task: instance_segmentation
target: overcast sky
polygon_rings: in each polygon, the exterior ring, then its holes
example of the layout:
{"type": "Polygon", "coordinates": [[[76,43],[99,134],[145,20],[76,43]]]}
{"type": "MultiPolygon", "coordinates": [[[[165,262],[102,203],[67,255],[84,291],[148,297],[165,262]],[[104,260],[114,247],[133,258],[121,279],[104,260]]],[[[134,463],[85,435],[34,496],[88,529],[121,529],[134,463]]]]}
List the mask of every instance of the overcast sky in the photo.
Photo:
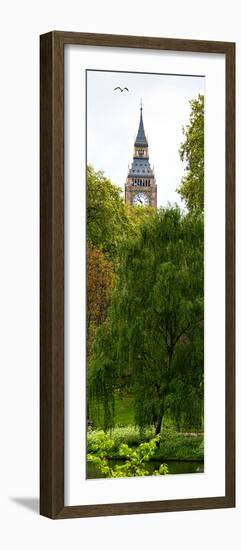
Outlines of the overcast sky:
{"type": "Polygon", "coordinates": [[[113,72],[87,71],[87,162],[97,170],[103,170],[106,176],[123,189],[128,170],[128,165],[132,163],[134,143],[139,124],[141,97],[143,104],[143,118],[145,131],[149,144],[149,150],[150,162],[154,167],[155,174],[158,187],[157,198],[158,205],[166,206],[168,202],[184,206],[176,190],[180,183],[184,170],[184,166],[180,159],[178,151],[183,138],[182,127],[188,123],[190,111],[189,100],[196,98],[200,92],[204,95],[205,77],[113,72]],[[127,87],[129,92],[114,91],[115,86],[127,87]]]}

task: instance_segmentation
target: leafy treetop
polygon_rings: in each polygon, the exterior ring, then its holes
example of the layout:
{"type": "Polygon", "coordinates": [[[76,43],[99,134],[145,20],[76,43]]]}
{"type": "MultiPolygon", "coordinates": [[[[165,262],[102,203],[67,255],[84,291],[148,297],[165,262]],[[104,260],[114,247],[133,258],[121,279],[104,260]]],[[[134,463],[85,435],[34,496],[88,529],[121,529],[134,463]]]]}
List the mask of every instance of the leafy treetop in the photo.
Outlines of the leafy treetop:
{"type": "Polygon", "coordinates": [[[204,96],[199,94],[198,99],[194,99],[189,102],[191,107],[189,124],[184,128],[183,128],[184,140],[180,147],[179,151],[181,160],[186,162],[185,174],[182,179],[180,187],[177,190],[186,204],[189,211],[198,212],[203,212],[204,208],[204,96]]]}

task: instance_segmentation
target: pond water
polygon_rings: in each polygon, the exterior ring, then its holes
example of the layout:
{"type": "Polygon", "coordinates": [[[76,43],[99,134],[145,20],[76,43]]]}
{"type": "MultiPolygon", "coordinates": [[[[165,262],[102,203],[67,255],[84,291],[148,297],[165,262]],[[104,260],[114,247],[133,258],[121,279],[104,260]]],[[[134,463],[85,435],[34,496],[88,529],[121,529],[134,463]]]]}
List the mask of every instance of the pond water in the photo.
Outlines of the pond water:
{"type": "MultiPolygon", "coordinates": [[[[150,476],[153,471],[158,469],[161,463],[167,464],[169,472],[169,474],[177,474],[198,473],[202,473],[204,470],[204,463],[196,461],[174,461],[176,460],[168,461],[161,460],[163,461],[151,461],[145,464],[146,469],[150,472],[150,476]]],[[[87,479],[104,478],[104,474],[101,473],[96,465],[87,463],[87,479]]],[[[116,464],[121,464],[122,460],[110,460],[109,463],[113,466],[116,464]]]]}

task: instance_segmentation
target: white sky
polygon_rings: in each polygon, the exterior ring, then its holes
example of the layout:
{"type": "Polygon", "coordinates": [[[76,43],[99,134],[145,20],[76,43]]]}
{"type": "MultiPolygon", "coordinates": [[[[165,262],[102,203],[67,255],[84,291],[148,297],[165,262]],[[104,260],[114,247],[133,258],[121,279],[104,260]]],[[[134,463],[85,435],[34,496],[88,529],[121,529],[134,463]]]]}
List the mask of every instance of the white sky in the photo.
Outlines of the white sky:
{"type": "Polygon", "coordinates": [[[155,174],[158,187],[157,196],[158,205],[166,206],[168,202],[184,206],[176,190],[184,173],[184,165],[181,161],[178,152],[180,145],[183,140],[182,127],[188,123],[190,111],[189,99],[197,98],[199,92],[204,94],[205,77],[114,72],[100,71],[87,71],[87,162],[97,170],[103,170],[106,176],[123,189],[128,170],[128,165],[132,162],[135,138],[138,130],[140,114],[140,98],[143,102],[143,117],[145,132],[148,140],[150,162],[154,167],[155,174]],[[127,87],[129,92],[114,91],[115,86],[127,87]]]}

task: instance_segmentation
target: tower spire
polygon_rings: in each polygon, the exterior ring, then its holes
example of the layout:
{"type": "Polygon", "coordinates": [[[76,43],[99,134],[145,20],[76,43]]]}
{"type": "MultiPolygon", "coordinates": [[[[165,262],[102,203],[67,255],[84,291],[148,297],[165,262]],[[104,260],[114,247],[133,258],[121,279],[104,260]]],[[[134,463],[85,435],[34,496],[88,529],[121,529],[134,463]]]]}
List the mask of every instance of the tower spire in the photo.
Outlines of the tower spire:
{"type": "Polygon", "coordinates": [[[135,142],[135,146],[149,147],[148,146],[148,144],[147,139],[145,133],[143,119],[142,110],[143,112],[143,106],[142,99],[141,97],[140,104],[140,118],[138,131],[135,142]]]}

